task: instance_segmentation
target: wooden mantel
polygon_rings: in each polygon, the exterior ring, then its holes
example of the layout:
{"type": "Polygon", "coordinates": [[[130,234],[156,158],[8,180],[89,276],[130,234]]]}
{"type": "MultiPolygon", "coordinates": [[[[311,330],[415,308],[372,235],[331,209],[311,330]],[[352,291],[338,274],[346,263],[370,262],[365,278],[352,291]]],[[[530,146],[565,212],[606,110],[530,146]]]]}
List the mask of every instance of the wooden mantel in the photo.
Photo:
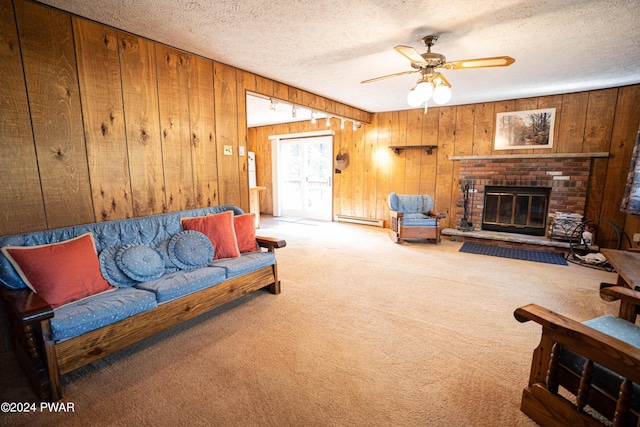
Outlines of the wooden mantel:
{"type": "Polygon", "coordinates": [[[609,158],[609,152],[594,152],[592,153],[564,153],[542,154],[516,154],[494,155],[466,156],[449,156],[449,160],[484,160],[507,159],[539,158],[609,158]]]}

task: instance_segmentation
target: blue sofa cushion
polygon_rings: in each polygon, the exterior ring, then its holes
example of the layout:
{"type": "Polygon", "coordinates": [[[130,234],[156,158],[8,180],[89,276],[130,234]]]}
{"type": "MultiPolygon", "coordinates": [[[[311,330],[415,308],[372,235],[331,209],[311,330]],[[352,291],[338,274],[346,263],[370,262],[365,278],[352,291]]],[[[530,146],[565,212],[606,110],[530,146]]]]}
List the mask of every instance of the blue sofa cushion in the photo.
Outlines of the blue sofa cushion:
{"type": "MultiPolygon", "coordinates": [[[[583,322],[583,324],[636,347],[640,347],[640,327],[615,316],[610,314],[583,322]]],[[[612,396],[617,396],[619,392],[621,382],[623,378],[614,372],[607,369],[594,362],[594,371],[592,377],[592,383],[597,384],[612,396]]],[[[567,349],[563,349],[560,358],[560,362],[579,375],[581,375],[586,358],[567,349]]],[[[634,383],[631,407],[636,411],[640,410],[640,385],[634,383]]]]}
{"type": "Polygon", "coordinates": [[[213,260],[214,254],[214,247],[210,240],[206,235],[194,230],[185,230],[173,236],[169,241],[167,251],[170,259],[173,264],[182,269],[187,270],[207,266],[213,260]]]}
{"type": "Polygon", "coordinates": [[[54,310],[54,316],[51,320],[51,326],[54,341],[58,342],[62,340],[75,337],[153,308],[157,307],[156,299],[153,293],[133,288],[117,288],[117,289],[101,293],[60,307],[54,310]]]}
{"type": "Polygon", "coordinates": [[[120,247],[116,253],[116,264],[127,276],[136,281],[142,282],[156,279],[164,274],[164,261],[160,252],[147,244],[132,243],[120,247]]]}
{"type": "Polygon", "coordinates": [[[229,258],[214,261],[209,265],[226,269],[226,277],[229,278],[249,273],[256,270],[276,263],[275,253],[271,252],[252,252],[243,254],[238,258],[229,258]]]}
{"type": "Polygon", "coordinates": [[[403,226],[437,226],[436,218],[431,218],[426,215],[419,213],[412,213],[408,214],[405,214],[402,221],[403,226]]]}
{"type": "Polygon", "coordinates": [[[406,214],[428,214],[434,206],[433,198],[428,194],[416,195],[399,195],[394,192],[391,192],[388,197],[388,203],[390,210],[402,212],[406,214]]]}
{"type": "Polygon", "coordinates": [[[226,280],[226,271],[222,268],[206,267],[190,270],[182,270],[173,273],[167,274],[156,280],[136,284],[135,287],[146,291],[154,292],[158,304],[164,303],[192,293],[218,284],[226,280]]]}
{"type": "Polygon", "coordinates": [[[100,269],[103,276],[112,286],[119,287],[129,287],[138,282],[125,274],[118,266],[116,260],[116,254],[120,248],[120,246],[115,246],[117,247],[106,248],[101,251],[99,257],[100,265],[100,269]]]}

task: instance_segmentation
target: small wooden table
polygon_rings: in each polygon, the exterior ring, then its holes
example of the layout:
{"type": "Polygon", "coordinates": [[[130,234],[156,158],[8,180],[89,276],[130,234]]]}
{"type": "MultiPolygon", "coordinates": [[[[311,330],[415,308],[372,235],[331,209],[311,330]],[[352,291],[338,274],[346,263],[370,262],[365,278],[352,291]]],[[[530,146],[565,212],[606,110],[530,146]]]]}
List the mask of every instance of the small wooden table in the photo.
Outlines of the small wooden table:
{"type": "Polygon", "coordinates": [[[640,285],[640,252],[634,252],[610,249],[602,249],[601,252],[618,273],[618,285],[633,289],[640,285]]]}

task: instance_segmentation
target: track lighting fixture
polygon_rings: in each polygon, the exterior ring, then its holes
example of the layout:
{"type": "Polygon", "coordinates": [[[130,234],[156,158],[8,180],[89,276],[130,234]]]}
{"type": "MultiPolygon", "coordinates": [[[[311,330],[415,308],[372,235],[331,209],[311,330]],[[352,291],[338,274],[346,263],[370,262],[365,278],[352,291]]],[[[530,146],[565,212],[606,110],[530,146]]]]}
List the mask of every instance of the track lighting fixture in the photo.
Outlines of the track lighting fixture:
{"type": "Polygon", "coordinates": [[[296,107],[297,106],[293,105],[292,110],[292,118],[296,118],[297,116],[297,112],[296,107]]]}
{"type": "Polygon", "coordinates": [[[276,109],[276,104],[272,97],[270,100],[270,106],[269,108],[270,112],[275,113],[276,109]]]}

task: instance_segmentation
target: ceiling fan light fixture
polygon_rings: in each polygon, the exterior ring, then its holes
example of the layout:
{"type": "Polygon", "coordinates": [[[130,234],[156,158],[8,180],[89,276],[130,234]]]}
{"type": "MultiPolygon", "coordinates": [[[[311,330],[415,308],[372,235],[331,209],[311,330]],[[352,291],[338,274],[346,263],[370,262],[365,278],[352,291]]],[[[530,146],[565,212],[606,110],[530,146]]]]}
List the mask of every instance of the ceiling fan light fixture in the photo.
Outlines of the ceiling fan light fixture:
{"type": "Polygon", "coordinates": [[[407,101],[409,105],[415,108],[420,106],[427,101],[428,97],[427,99],[421,92],[417,90],[417,87],[413,87],[409,92],[407,96],[407,101]]]}
{"type": "Polygon", "coordinates": [[[451,90],[448,86],[443,84],[438,84],[433,93],[433,100],[435,104],[441,105],[445,104],[450,101],[452,94],[451,90]]]}
{"type": "Polygon", "coordinates": [[[422,80],[417,83],[417,84],[414,90],[419,93],[422,98],[426,101],[430,99],[433,94],[433,86],[431,82],[427,80],[422,80]]]}

